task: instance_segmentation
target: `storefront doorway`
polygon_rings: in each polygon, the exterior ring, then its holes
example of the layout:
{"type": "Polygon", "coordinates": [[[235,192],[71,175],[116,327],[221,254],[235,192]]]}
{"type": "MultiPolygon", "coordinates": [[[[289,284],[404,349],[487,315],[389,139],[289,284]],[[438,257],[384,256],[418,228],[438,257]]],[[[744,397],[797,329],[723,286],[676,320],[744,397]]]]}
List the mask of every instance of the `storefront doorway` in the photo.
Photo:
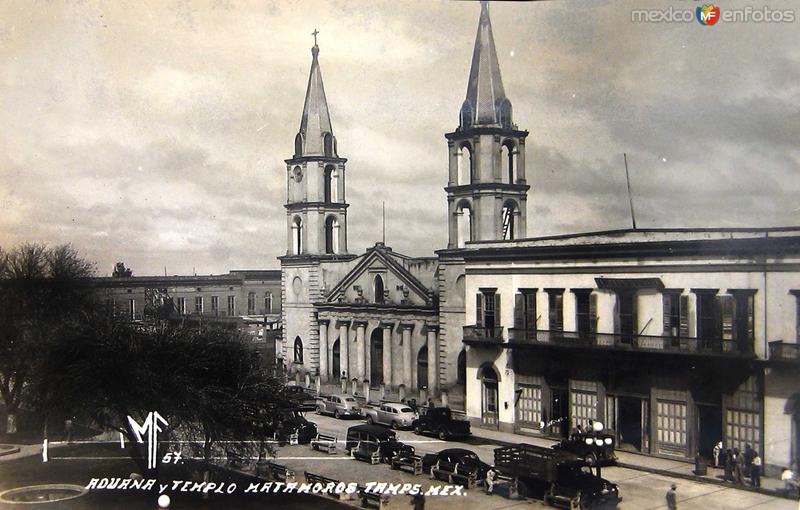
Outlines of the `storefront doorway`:
{"type": "Polygon", "coordinates": [[[721,406],[716,405],[697,404],[698,428],[698,434],[697,453],[701,456],[707,459],[712,459],[714,445],[718,442],[723,440],[723,435],[722,412],[721,406]]]}
{"type": "Polygon", "coordinates": [[[550,427],[549,433],[565,438],[569,435],[569,398],[567,388],[551,387],[551,419],[549,423],[550,427]]]}
{"type": "Polygon", "coordinates": [[[616,421],[618,429],[619,446],[624,449],[626,448],[641,452],[645,449],[646,444],[647,418],[647,401],[643,398],[627,396],[619,396],[617,399],[618,416],[616,421]]]}
{"type": "Polygon", "coordinates": [[[482,388],[482,426],[497,428],[499,426],[498,413],[498,377],[496,372],[491,366],[487,365],[481,370],[482,388]]]}

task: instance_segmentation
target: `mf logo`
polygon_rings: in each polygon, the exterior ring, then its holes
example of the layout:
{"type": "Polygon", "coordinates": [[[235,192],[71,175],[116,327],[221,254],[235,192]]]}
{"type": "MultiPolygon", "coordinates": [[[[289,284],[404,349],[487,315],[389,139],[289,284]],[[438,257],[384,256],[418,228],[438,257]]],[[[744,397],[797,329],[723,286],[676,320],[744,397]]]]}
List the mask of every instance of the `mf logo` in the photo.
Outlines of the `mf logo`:
{"type": "Polygon", "coordinates": [[[140,426],[131,416],[127,417],[129,424],[135,435],[138,442],[144,443],[143,435],[147,437],[148,451],[148,469],[155,469],[157,461],[158,439],[158,433],[163,431],[161,424],[165,427],[169,424],[158,412],[150,412],[140,426]]]}
{"type": "Polygon", "coordinates": [[[696,15],[697,19],[700,24],[709,26],[715,24],[719,21],[720,17],[720,8],[716,7],[712,4],[705,4],[701,7],[696,7],[696,15]]]}

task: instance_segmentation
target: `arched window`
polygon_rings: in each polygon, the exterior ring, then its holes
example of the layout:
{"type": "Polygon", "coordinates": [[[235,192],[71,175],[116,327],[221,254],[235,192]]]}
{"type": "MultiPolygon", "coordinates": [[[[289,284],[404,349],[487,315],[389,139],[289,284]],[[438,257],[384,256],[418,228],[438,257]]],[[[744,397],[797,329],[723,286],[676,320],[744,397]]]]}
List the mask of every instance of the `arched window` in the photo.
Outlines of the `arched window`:
{"type": "Polygon", "coordinates": [[[474,111],[471,104],[469,100],[465,100],[461,107],[460,114],[460,128],[465,129],[472,125],[472,120],[474,111]]]}
{"type": "Polygon", "coordinates": [[[370,345],[370,382],[372,386],[378,386],[384,382],[383,377],[383,327],[376,327],[371,334],[370,345]]]}
{"type": "Polygon", "coordinates": [[[325,156],[330,157],[333,155],[333,136],[329,133],[324,134],[324,152],[325,156]]]}
{"type": "Polygon", "coordinates": [[[417,384],[420,389],[428,386],[428,354],[427,343],[419,350],[417,358],[417,384]]]}
{"type": "Polygon", "coordinates": [[[458,160],[458,185],[463,185],[472,184],[474,181],[474,174],[472,156],[471,150],[469,144],[464,144],[461,148],[457,156],[458,160]]]}
{"type": "Polygon", "coordinates": [[[295,138],[295,156],[301,156],[303,151],[303,135],[300,133],[298,133],[295,138]]]}
{"type": "Polygon", "coordinates": [[[374,281],[374,302],[380,304],[385,304],[385,291],[383,279],[380,275],[376,275],[374,281]]]}
{"type": "Polygon", "coordinates": [[[265,293],[264,298],[264,313],[267,314],[272,314],[273,297],[272,293],[268,291],[268,292],[265,293]]]}
{"type": "Polygon", "coordinates": [[[512,113],[513,112],[511,102],[506,98],[501,101],[498,108],[499,120],[500,125],[505,128],[512,128],[512,113]]]}
{"type": "Polygon", "coordinates": [[[486,426],[498,427],[498,377],[496,372],[489,363],[479,373],[482,384],[482,424],[486,426]]]}
{"type": "Polygon", "coordinates": [[[331,357],[331,374],[335,381],[339,381],[342,377],[340,356],[340,341],[338,337],[333,344],[332,348],[331,357]]]}
{"type": "Polygon", "coordinates": [[[295,217],[293,221],[292,228],[292,252],[297,255],[302,254],[303,248],[303,223],[301,217],[295,217]]]}
{"type": "Polygon", "coordinates": [[[337,219],[333,216],[329,216],[325,222],[325,249],[327,254],[331,254],[338,253],[339,249],[338,241],[339,233],[339,227],[337,219]]]}
{"type": "Polygon", "coordinates": [[[468,202],[465,201],[460,203],[456,213],[457,227],[457,248],[464,248],[466,242],[472,241],[473,237],[472,212],[468,202]]]}
{"type": "Polygon", "coordinates": [[[466,352],[463,348],[459,354],[457,360],[457,384],[463,385],[466,384],[466,352]]]}
{"type": "Polygon", "coordinates": [[[300,337],[296,336],[294,343],[294,362],[301,364],[303,363],[303,343],[300,337]]]}
{"type": "Polygon", "coordinates": [[[501,146],[501,158],[503,167],[503,175],[508,184],[514,184],[517,170],[516,165],[516,151],[513,142],[507,141],[501,146]]]}
{"type": "Polygon", "coordinates": [[[324,202],[329,203],[334,201],[334,184],[335,168],[332,164],[325,167],[324,174],[324,202]]]}
{"type": "Polygon", "coordinates": [[[502,212],[502,240],[511,240],[515,239],[516,231],[516,219],[517,211],[516,204],[512,201],[507,201],[503,207],[502,212]]]}

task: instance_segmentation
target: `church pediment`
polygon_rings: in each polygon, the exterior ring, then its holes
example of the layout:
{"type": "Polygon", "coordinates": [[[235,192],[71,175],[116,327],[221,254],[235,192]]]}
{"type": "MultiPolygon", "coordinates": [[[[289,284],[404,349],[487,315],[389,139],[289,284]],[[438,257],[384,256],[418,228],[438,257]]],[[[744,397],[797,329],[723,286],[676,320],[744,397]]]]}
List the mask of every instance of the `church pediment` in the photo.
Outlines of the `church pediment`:
{"type": "Polygon", "coordinates": [[[432,306],[433,298],[433,292],[422,284],[419,280],[404,267],[401,260],[396,260],[397,256],[380,244],[366,252],[353,269],[333,287],[326,297],[326,303],[343,303],[383,305],[432,306]]]}

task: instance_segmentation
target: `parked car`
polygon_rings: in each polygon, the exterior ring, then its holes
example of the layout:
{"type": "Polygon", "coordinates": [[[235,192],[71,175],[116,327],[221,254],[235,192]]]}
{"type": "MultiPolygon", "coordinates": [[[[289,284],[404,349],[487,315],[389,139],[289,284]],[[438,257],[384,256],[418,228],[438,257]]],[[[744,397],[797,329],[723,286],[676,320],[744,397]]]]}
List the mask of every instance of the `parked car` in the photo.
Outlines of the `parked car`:
{"type": "Polygon", "coordinates": [[[463,437],[471,435],[470,423],[465,420],[461,420],[453,418],[451,410],[447,407],[432,407],[424,410],[412,424],[415,433],[420,435],[425,434],[433,434],[442,440],[448,440],[457,437],[463,437]]]}
{"type": "Polygon", "coordinates": [[[350,395],[340,394],[323,396],[316,400],[316,409],[318,414],[328,413],[333,415],[336,419],[347,417],[361,417],[361,409],[356,399],[350,395]]]}
{"type": "Polygon", "coordinates": [[[384,403],[377,406],[364,406],[362,410],[366,417],[367,423],[391,426],[395,430],[402,428],[411,428],[414,421],[418,419],[418,416],[408,405],[400,403],[384,403]]]}
{"type": "Polygon", "coordinates": [[[615,444],[614,434],[606,432],[592,432],[582,433],[573,433],[570,437],[552,445],[552,448],[572,453],[584,460],[591,466],[607,466],[615,464],[617,458],[614,450],[615,444]]]}
{"type": "Polygon", "coordinates": [[[297,439],[300,444],[306,444],[316,437],[317,433],[317,428],[316,424],[306,419],[301,412],[296,409],[274,409],[269,412],[269,416],[267,426],[267,430],[275,434],[276,439],[280,442],[288,442],[293,434],[297,433],[297,439]]]}
{"type": "Polygon", "coordinates": [[[482,462],[478,456],[471,450],[460,448],[452,448],[442,450],[437,453],[430,453],[422,456],[423,473],[431,473],[431,469],[438,464],[440,469],[451,472],[455,471],[456,463],[470,471],[475,473],[477,479],[482,480],[486,478],[486,473],[490,467],[489,464],[482,462]]]}
{"type": "Polygon", "coordinates": [[[315,396],[305,388],[295,385],[287,386],[283,389],[288,400],[294,404],[299,411],[314,411],[316,408],[317,400],[315,396]]]}
{"type": "Polygon", "coordinates": [[[517,487],[521,496],[542,499],[548,504],[569,508],[615,508],[621,499],[616,484],[602,478],[584,461],[572,453],[526,444],[510,446],[494,449],[494,470],[499,474],[517,480],[517,487]]]}
{"type": "Polygon", "coordinates": [[[347,432],[345,448],[349,452],[358,447],[359,443],[368,448],[379,448],[380,454],[381,462],[389,463],[391,459],[397,455],[414,455],[414,448],[399,441],[394,431],[375,425],[363,424],[350,427],[347,432]]]}

